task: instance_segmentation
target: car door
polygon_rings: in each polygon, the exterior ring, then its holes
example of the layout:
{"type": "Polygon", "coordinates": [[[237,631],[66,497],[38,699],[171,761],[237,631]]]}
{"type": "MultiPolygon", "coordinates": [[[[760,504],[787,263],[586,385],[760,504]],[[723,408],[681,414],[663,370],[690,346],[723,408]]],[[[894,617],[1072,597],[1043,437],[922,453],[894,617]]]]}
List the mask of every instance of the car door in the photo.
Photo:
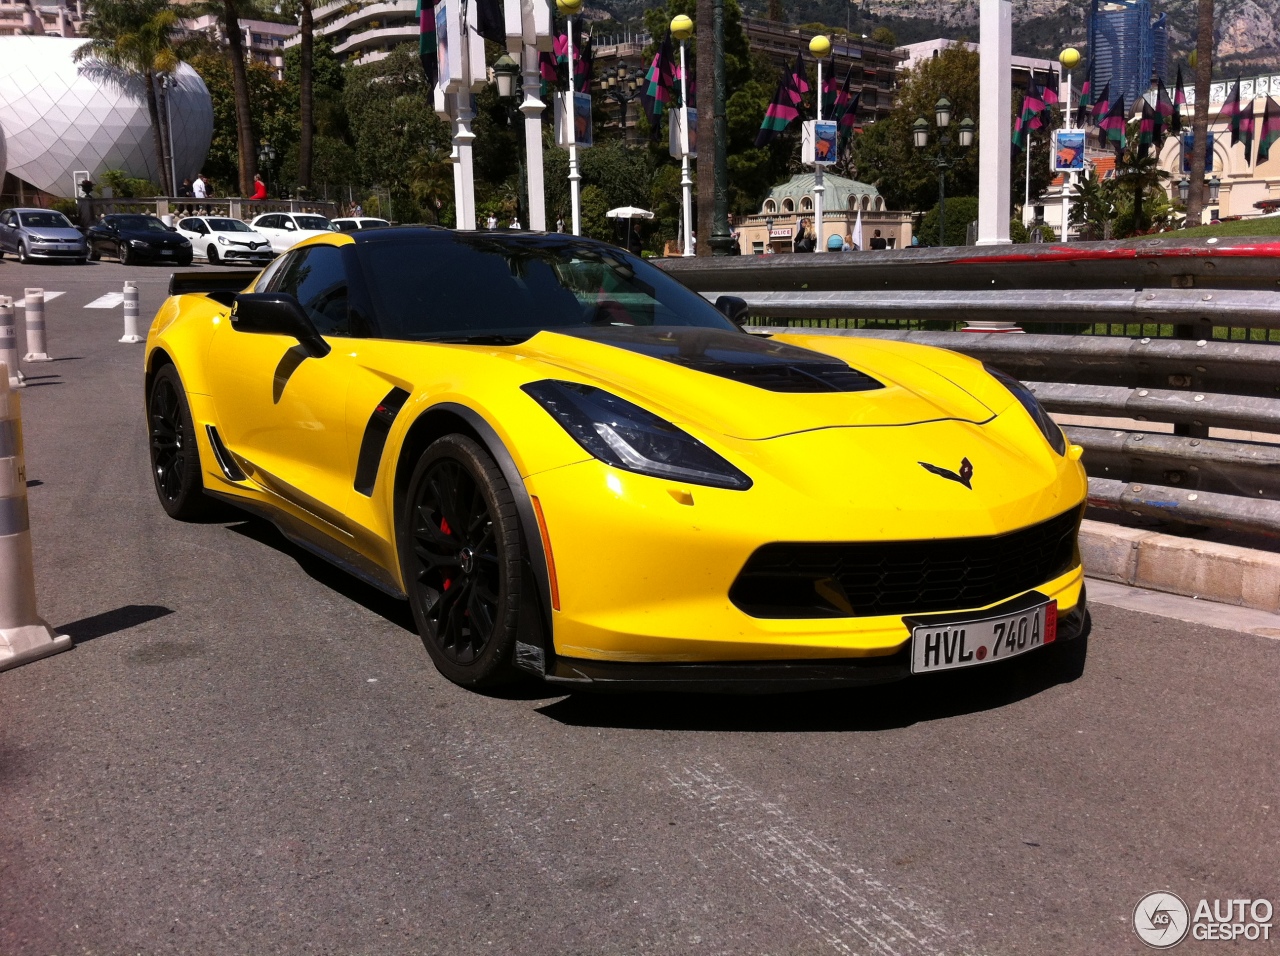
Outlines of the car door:
{"type": "Polygon", "coordinates": [[[328,534],[333,527],[346,530],[343,508],[353,488],[354,469],[346,434],[346,402],[354,361],[351,349],[342,346],[351,333],[347,312],[347,281],[341,248],[317,244],[292,253],[271,273],[265,290],[294,294],[332,349],[324,357],[309,357],[296,339],[282,335],[244,332],[227,322],[220,323],[212,341],[207,367],[220,435],[228,449],[247,463],[250,477],[300,512],[300,516],[328,534]]]}

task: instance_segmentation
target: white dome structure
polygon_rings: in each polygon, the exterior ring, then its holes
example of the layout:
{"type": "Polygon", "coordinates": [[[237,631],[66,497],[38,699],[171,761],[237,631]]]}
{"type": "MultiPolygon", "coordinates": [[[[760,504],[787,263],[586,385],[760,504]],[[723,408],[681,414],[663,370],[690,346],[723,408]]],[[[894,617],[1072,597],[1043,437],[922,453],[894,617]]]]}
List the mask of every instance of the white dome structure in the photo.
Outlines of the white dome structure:
{"type": "MultiPolygon", "coordinates": [[[[60,196],[75,196],[74,170],[85,170],[95,179],[105,170],[120,169],[132,176],[159,182],[154,141],[147,106],[144,82],[95,61],[75,62],[74,52],[86,43],[84,39],[28,36],[0,36],[0,144],[7,145],[7,172],[44,192],[60,196]]],[[[213,118],[211,97],[201,77],[184,62],[174,75],[169,104],[178,179],[193,177],[204,161],[212,138],[213,118]]],[[[4,147],[0,145],[0,171],[4,170],[4,147]]]]}

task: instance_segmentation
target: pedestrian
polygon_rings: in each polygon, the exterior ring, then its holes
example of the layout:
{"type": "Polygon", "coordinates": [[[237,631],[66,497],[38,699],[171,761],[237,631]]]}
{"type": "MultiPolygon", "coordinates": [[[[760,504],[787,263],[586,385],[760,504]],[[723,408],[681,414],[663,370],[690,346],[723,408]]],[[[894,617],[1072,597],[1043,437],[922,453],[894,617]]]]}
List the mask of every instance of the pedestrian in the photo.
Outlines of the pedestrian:
{"type": "Polygon", "coordinates": [[[848,252],[855,251],[856,247],[853,241],[852,235],[850,230],[846,230],[846,235],[843,240],[843,251],[848,252]]]}
{"type": "Polygon", "coordinates": [[[200,173],[192,184],[192,196],[197,199],[205,199],[207,196],[207,185],[204,174],[200,173]]]}
{"type": "Polygon", "coordinates": [[[798,253],[812,253],[816,245],[816,239],[810,228],[810,221],[806,218],[802,218],[799,222],[793,246],[794,251],[798,253]]]}
{"type": "MultiPolygon", "coordinates": [[[[177,194],[178,198],[193,198],[193,193],[192,184],[190,178],[184,178],[181,185],[178,187],[177,194]]],[[[178,205],[180,214],[190,216],[193,211],[193,207],[191,203],[178,205]]]]}
{"type": "Polygon", "coordinates": [[[556,232],[563,234],[564,232],[564,220],[562,215],[557,217],[556,226],[556,232]]]}
{"type": "Polygon", "coordinates": [[[255,173],[254,178],[254,191],[250,199],[256,201],[265,200],[267,197],[267,192],[265,184],[260,175],[255,173]]]}
{"type": "Polygon", "coordinates": [[[497,229],[498,225],[497,216],[490,212],[486,220],[486,229],[491,231],[497,229]]]}
{"type": "Polygon", "coordinates": [[[523,228],[518,218],[513,218],[510,222],[508,228],[512,230],[519,230],[523,228]]]}
{"type": "Polygon", "coordinates": [[[874,251],[877,250],[885,250],[887,247],[887,242],[881,235],[881,230],[875,229],[870,244],[870,249],[874,251]]]}
{"type": "Polygon", "coordinates": [[[639,224],[633,224],[628,237],[628,242],[627,249],[634,255],[641,256],[643,248],[643,240],[641,236],[639,224]]]}

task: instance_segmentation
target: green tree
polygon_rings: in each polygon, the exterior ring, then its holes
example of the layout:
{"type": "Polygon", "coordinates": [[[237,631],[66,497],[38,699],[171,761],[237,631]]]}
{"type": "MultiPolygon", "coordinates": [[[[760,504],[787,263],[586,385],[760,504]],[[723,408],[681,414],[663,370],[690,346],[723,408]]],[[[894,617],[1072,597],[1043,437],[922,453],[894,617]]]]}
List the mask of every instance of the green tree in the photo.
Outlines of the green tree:
{"type": "MultiPolygon", "coordinates": [[[[201,76],[210,92],[214,117],[214,131],[204,169],[220,192],[235,192],[239,184],[241,146],[236,114],[235,80],[229,59],[220,53],[207,53],[192,57],[190,63],[201,76]]],[[[297,113],[287,85],[277,80],[272,69],[267,65],[255,62],[246,66],[245,75],[261,134],[287,160],[275,174],[276,182],[271,185],[278,190],[279,182],[287,179],[290,164],[289,157],[297,142],[297,113]]]]}
{"type": "Polygon", "coordinates": [[[167,196],[175,193],[170,173],[170,137],[162,124],[157,92],[159,76],[173,72],[180,65],[172,35],[178,17],[165,0],[92,0],[84,29],[90,41],[76,50],[75,60],[95,60],[143,80],[149,117],[155,140],[156,160],[161,189],[167,196]]]}
{"type": "Polygon", "coordinates": [[[897,37],[891,29],[885,26],[879,26],[874,29],[870,36],[872,41],[894,47],[898,45],[897,37]]]}
{"type": "MultiPolygon", "coordinates": [[[[1161,185],[1170,175],[1159,167],[1157,154],[1153,148],[1143,157],[1135,145],[1124,150],[1117,161],[1116,170],[1117,189],[1122,197],[1121,208],[1117,210],[1115,233],[1120,238],[1149,232],[1152,227],[1152,216],[1146,200],[1148,194],[1157,193],[1164,198],[1165,192],[1161,185]]],[[[1137,140],[1137,123],[1132,131],[1131,143],[1137,140]]]]}
{"type": "Polygon", "coordinates": [[[1071,206],[1070,223],[1078,228],[1081,239],[1088,240],[1110,239],[1112,235],[1112,223],[1116,213],[1115,182],[1100,180],[1091,167],[1079,181],[1071,206]]]}
{"type": "Polygon", "coordinates": [[[951,154],[956,164],[945,173],[947,196],[976,194],[978,185],[978,153],[976,132],[973,146],[963,150],[957,144],[956,124],[964,117],[978,117],[978,54],[960,46],[953,46],[900,75],[897,107],[884,119],[867,127],[854,143],[851,160],[858,179],[876,185],[890,209],[919,209],[934,206],[938,192],[938,169],[931,160],[942,150],[934,118],[936,102],[944,96],[952,102],[951,154]],[[912,125],[919,117],[929,122],[930,142],[924,150],[913,146],[912,125]]]}
{"type": "MultiPolygon", "coordinates": [[[[945,203],[944,240],[942,245],[953,246],[966,244],[969,223],[978,218],[978,200],[976,196],[949,196],[945,203]]],[[[936,204],[924,215],[917,233],[921,245],[930,246],[938,246],[939,222],[939,208],[936,204]]]]}

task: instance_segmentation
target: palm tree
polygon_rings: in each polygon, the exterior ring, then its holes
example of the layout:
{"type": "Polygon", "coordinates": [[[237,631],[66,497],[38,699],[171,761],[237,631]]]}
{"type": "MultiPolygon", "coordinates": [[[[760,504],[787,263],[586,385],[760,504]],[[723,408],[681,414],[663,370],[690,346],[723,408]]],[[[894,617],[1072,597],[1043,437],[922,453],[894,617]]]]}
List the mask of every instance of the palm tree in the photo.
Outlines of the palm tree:
{"type": "Polygon", "coordinates": [[[447,157],[435,150],[425,150],[417,155],[409,164],[409,189],[414,198],[425,208],[430,210],[436,224],[440,223],[441,210],[453,197],[453,185],[452,166],[447,157]]]}
{"type": "Polygon", "coordinates": [[[1195,53],[1195,99],[1193,119],[1193,146],[1190,167],[1190,191],[1188,196],[1186,222],[1188,226],[1199,225],[1201,221],[1205,186],[1205,157],[1208,133],[1209,112],[1209,95],[1214,47],[1214,0],[1197,0],[1197,45],[1195,53]]]}
{"type": "Polygon", "coordinates": [[[1132,209],[1131,234],[1143,234],[1151,228],[1151,221],[1144,205],[1144,197],[1151,189],[1160,189],[1162,181],[1169,178],[1169,174],[1160,168],[1157,155],[1153,151],[1144,156],[1134,149],[1126,149],[1118,161],[1116,168],[1119,187],[1131,193],[1132,209]]]}
{"type": "Polygon", "coordinates": [[[240,195],[246,196],[251,194],[254,177],[257,172],[254,133],[246,64],[246,55],[243,31],[240,25],[241,12],[252,13],[253,9],[241,0],[223,0],[221,16],[228,43],[228,54],[232,70],[233,85],[237,131],[237,145],[240,195]]]}
{"type": "Polygon", "coordinates": [[[314,102],[312,82],[314,39],[312,0],[298,0],[300,33],[299,89],[300,95],[300,131],[298,173],[298,185],[306,190],[311,187],[314,126],[313,116],[314,102]]]}
{"type": "Polygon", "coordinates": [[[161,188],[166,195],[173,195],[175,186],[170,177],[171,138],[162,122],[156,87],[160,76],[174,72],[180,63],[171,34],[179,18],[165,0],[95,0],[91,5],[92,16],[86,20],[85,31],[91,40],[75,52],[75,59],[96,61],[142,79],[144,84],[150,121],[155,135],[156,158],[161,188]]]}

